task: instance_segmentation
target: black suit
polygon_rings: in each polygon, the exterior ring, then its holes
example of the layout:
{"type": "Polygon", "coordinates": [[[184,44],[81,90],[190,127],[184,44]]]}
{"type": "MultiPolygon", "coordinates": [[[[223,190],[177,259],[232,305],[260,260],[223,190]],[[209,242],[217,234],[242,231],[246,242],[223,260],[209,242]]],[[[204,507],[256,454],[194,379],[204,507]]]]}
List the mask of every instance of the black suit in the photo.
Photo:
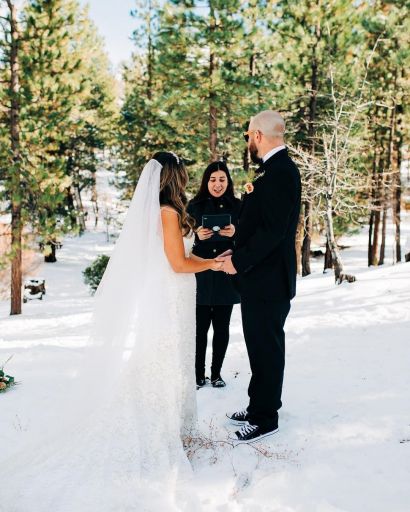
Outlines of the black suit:
{"type": "Polygon", "coordinates": [[[262,166],[263,175],[254,182],[254,191],[245,196],[240,214],[232,262],[238,273],[234,278],[235,284],[241,295],[241,305],[244,334],[251,366],[252,374],[248,392],[250,400],[248,410],[250,422],[269,430],[277,424],[277,412],[280,407],[285,359],[285,337],[283,328],[290,308],[290,301],[296,294],[296,268],[295,237],[300,212],[301,192],[300,174],[296,166],[289,156],[287,150],[283,149],[268,159],[262,166]]]}

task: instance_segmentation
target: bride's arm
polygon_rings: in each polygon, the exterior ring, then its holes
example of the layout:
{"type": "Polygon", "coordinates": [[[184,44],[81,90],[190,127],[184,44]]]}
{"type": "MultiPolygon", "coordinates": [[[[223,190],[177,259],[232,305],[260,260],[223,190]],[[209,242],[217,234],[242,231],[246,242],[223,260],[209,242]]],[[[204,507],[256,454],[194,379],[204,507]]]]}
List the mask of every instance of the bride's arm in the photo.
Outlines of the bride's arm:
{"type": "Polygon", "coordinates": [[[192,253],[190,253],[189,257],[191,260],[205,262],[203,261],[207,261],[205,259],[198,256],[192,253]]]}
{"type": "Polygon", "coordinates": [[[199,259],[186,257],[182,234],[178,220],[178,215],[176,211],[164,207],[161,212],[164,240],[164,247],[165,253],[173,270],[178,273],[196,273],[208,270],[220,270],[221,264],[213,259],[199,259]]]}

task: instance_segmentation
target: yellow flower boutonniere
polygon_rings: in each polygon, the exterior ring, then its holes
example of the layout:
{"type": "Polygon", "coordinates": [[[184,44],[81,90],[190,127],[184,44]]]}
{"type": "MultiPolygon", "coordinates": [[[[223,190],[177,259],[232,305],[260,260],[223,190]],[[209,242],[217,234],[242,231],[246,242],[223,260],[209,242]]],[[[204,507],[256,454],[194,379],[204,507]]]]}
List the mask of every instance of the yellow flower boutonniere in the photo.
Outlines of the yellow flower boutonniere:
{"type": "Polygon", "coordinates": [[[254,185],[251,183],[249,182],[245,184],[244,188],[246,193],[249,194],[253,192],[254,190],[254,185]]]}

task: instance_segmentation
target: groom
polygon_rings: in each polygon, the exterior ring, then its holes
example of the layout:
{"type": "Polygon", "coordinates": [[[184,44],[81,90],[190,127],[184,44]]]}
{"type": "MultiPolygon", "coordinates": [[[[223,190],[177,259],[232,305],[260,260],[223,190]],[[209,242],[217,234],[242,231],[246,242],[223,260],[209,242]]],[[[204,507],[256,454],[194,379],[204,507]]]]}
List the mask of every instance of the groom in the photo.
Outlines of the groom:
{"type": "Polygon", "coordinates": [[[223,263],[222,270],[234,276],[235,283],[240,293],[243,328],[252,374],[248,390],[249,404],[246,410],[227,415],[234,424],[242,426],[235,434],[235,440],[242,442],[252,442],[274,433],[278,430],[278,411],[282,405],[281,398],[285,359],[285,341],[284,324],[290,309],[290,300],[295,296],[296,274],[295,236],[299,217],[301,197],[301,183],[298,169],[288,154],[284,141],[285,122],[279,113],[268,110],[260,113],[251,119],[248,131],[244,134],[253,163],[260,163],[255,181],[248,185],[248,192],[244,198],[237,228],[235,248],[232,255],[221,255],[218,259],[223,263]]]}

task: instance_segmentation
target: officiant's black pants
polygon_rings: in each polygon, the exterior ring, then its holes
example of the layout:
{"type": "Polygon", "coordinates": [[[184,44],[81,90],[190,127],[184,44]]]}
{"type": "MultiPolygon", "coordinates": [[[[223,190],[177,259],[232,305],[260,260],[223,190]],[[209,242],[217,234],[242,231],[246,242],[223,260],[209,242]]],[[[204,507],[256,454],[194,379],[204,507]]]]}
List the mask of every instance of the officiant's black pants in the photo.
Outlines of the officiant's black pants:
{"type": "Polygon", "coordinates": [[[212,357],[211,374],[211,381],[219,377],[229,341],[229,328],[233,305],[197,305],[196,310],[196,379],[203,379],[205,376],[205,366],[207,343],[208,333],[211,323],[213,327],[212,357]]]}
{"type": "Polygon", "coordinates": [[[248,300],[242,297],[241,306],[244,335],[252,373],[248,391],[250,401],[248,406],[249,422],[269,430],[277,426],[278,412],[282,404],[281,399],[285,361],[285,340],[284,325],[290,309],[290,300],[278,301],[248,300]]]}

